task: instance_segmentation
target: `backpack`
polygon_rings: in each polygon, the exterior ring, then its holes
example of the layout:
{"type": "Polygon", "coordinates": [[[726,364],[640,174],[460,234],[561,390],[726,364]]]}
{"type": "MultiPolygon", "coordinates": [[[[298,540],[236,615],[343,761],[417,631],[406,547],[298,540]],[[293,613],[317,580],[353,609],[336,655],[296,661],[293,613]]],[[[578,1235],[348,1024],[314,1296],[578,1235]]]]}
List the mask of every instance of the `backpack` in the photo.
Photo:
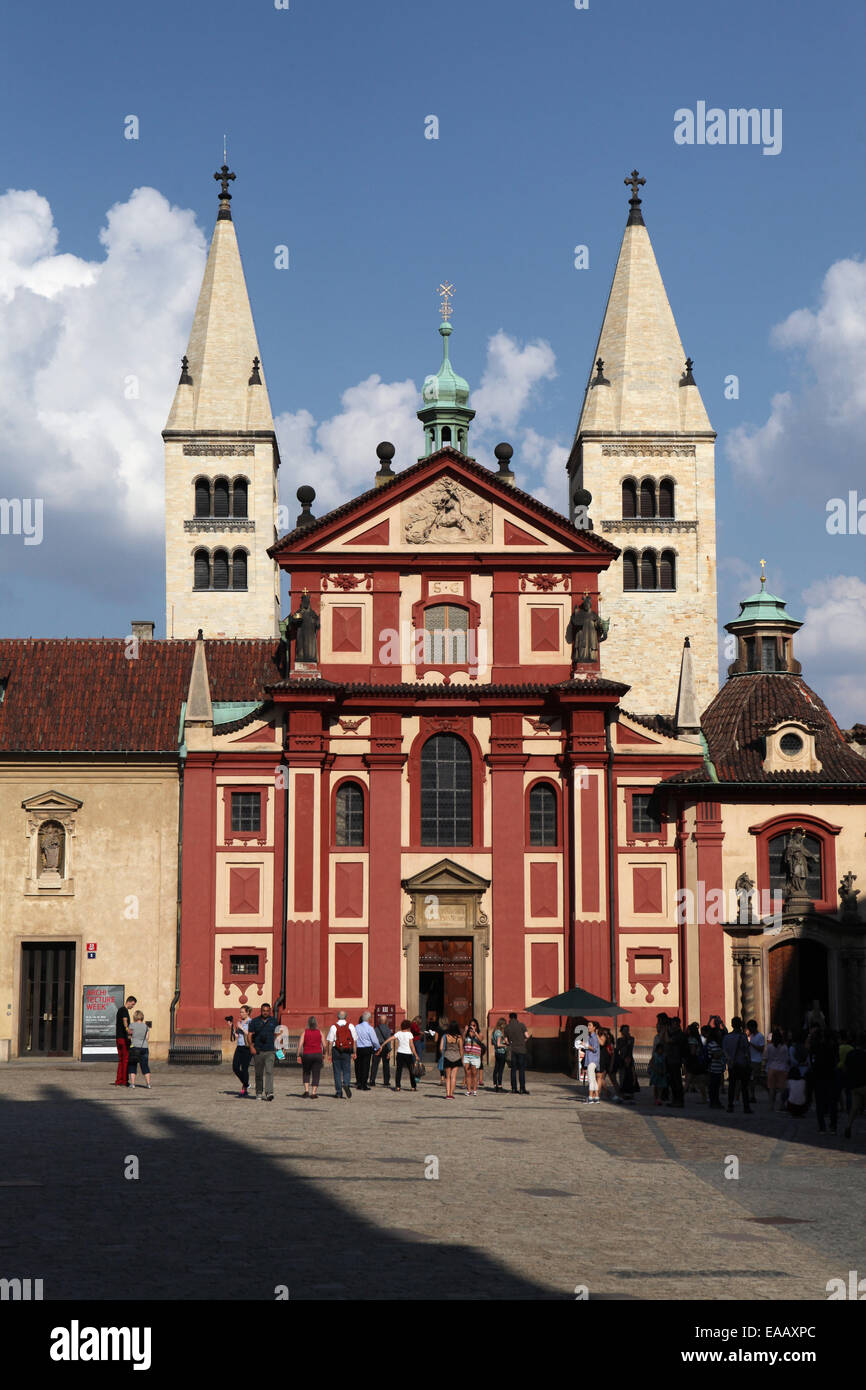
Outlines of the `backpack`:
{"type": "Polygon", "coordinates": [[[336,1024],[335,1045],[336,1049],[341,1052],[351,1052],[353,1049],[353,1038],[350,1026],[344,1019],[336,1024]]]}

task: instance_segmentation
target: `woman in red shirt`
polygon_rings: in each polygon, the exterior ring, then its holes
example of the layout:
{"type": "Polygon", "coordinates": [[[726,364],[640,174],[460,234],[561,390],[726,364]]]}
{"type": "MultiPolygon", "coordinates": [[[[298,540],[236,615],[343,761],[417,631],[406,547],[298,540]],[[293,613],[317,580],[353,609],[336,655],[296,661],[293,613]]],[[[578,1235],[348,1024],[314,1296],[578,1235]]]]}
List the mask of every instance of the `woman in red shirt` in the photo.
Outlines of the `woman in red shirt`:
{"type": "Polygon", "coordinates": [[[298,1047],[298,1062],[303,1068],[304,1098],[318,1098],[318,1088],[323,1061],[324,1041],[315,1016],[309,1016],[306,1030],[301,1035],[298,1047]]]}

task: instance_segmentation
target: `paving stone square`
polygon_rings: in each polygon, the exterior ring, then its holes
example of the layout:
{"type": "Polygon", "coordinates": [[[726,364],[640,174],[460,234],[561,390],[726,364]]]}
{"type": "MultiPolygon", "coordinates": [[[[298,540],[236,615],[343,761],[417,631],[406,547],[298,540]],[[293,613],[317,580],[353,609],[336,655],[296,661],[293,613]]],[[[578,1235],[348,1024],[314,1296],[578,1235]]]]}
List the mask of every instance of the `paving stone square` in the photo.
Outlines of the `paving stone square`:
{"type": "Polygon", "coordinates": [[[584,1285],[591,1299],[827,1300],[827,1281],[866,1268],[863,1209],[866,1190],[866,1124],[850,1139],[818,1134],[814,1112],[799,1120],[770,1112],[763,1093],[752,1118],[709,1111],[692,1095],[683,1111],[655,1106],[645,1086],[636,1106],[581,1103],[575,1083],[553,1073],[530,1073],[527,1097],[485,1091],[447,1101],[431,1067],[414,1094],[381,1088],[337,1101],[327,1070],[318,1101],[304,1100],[298,1067],[277,1069],[273,1103],[240,1098],[230,1067],[155,1067],[152,1092],[115,1088],[113,1066],[19,1063],[0,1071],[0,1276],[43,1278],[45,1299],[132,1299],[141,1288],[153,1299],[273,1299],[279,1285],[294,1299],[573,1300],[584,1285]],[[246,1288],[239,1293],[236,1274],[238,1261],[249,1261],[246,1288]],[[134,1249],[135,1280],[123,1272],[134,1249]]]}

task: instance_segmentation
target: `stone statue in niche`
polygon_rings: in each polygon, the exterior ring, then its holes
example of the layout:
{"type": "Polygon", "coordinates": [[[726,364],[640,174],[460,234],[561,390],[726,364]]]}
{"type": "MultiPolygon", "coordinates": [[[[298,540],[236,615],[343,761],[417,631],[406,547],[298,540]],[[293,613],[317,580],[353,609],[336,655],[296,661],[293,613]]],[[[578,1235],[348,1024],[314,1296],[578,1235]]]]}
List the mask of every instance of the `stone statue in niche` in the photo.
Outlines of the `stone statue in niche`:
{"type": "Polygon", "coordinates": [[[61,878],[63,873],[64,849],[65,838],[63,828],[56,821],[49,821],[44,823],[40,829],[38,838],[39,872],[40,876],[49,876],[61,878]]]}
{"type": "Polygon", "coordinates": [[[405,519],[403,529],[404,541],[409,544],[477,542],[489,540],[492,532],[491,507],[451,478],[442,478],[418,497],[405,519]]]}
{"type": "Polygon", "coordinates": [[[818,862],[818,857],[810,852],[806,847],[804,830],[798,826],[793,829],[787,840],[782,858],[782,866],[785,873],[786,887],[783,895],[786,901],[793,897],[806,897],[809,862],[818,862]]]}
{"type": "Polygon", "coordinates": [[[597,662],[599,654],[599,643],[605,640],[608,634],[610,619],[602,620],[593,609],[590,594],[585,592],[580,606],[574,608],[566,632],[566,640],[572,642],[572,664],[597,662]]]}
{"type": "Polygon", "coordinates": [[[316,666],[318,661],[318,633],[320,625],[319,615],[312,609],[308,591],[304,590],[299,610],[291,614],[286,624],[285,632],[287,639],[290,635],[294,638],[295,648],[295,665],[316,666]]]}

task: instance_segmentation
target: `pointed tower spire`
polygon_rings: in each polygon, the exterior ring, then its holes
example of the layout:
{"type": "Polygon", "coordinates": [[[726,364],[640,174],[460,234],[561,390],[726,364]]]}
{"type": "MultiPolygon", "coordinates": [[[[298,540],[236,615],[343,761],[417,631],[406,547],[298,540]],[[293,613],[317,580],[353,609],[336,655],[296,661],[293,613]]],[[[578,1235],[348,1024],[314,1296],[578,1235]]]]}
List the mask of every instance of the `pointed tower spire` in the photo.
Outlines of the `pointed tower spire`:
{"type": "Polygon", "coordinates": [[[673,662],[686,634],[690,637],[688,660],[698,713],[718,691],[717,645],[714,452],[715,437],[676,324],[645,223],[639,193],[647,181],[635,168],[624,181],[631,191],[628,215],[568,463],[571,515],[574,520],[587,489],[592,494],[594,527],[621,548],[622,558],[600,578],[600,596],[612,621],[604,655],[605,674],[630,682],[629,707],[639,713],[672,715],[678,672],[673,662]]]}
{"type": "Polygon", "coordinates": [[[700,732],[700,710],[698,706],[694,675],[690,638],[686,635],[683,646],[675,718],[677,732],[681,734],[695,734],[700,732]]]}
{"type": "Polygon", "coordinates": [[[425,405],[417,414],[425,429],[425,452],[428,456],[443,446],[451,446],[466,455],[469,425],[476,412],[468,408],[469,386],[467,381],[455,373],[449,357],[449,339],[453,330],[449,321],[452,313],[451,302],[454,291],[453,284],[443,282],[436,291],[441,297],[441,319],[439,332],[443,339],[443,359],[438,372],[425,378],[422,395],[425,405]]]}
{"type": "Polygon", "coordinates": [[[209,746],[212,737],[213,721],[213,712],[203,632],[199,628],[196,641],[184,716],[184,736],[187,748],[200,748],[209,746]]]}
{"type": "Polygon", "coordinates": [[[276,473],[279,457],[271,408],[231,208],[230,184],[237,178],[225,162],[214,176],[220,185],[218,213],[182,369],[163,437],[166,450],[166,629],[169,636],[190,638],[201,624],[207,636],[275,637],[279,618],[279,569],[265,550],[273,542],[276,526],[276,473]]]}

